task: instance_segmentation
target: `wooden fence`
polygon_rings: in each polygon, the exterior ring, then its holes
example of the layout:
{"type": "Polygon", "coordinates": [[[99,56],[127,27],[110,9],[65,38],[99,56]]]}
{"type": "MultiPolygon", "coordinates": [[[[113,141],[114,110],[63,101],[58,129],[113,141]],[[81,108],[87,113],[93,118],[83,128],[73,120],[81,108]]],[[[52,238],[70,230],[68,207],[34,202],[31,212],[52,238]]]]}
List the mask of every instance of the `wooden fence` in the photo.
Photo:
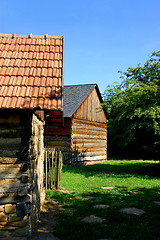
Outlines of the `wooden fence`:
{"type": "Polygon", "coordinates": [[[62,153],[59,149],[49,148],[45,148],[44,166],[44,187],[47,189],[51,189],[55,188],[58,189],[60,185],[61,172],[62,168],[62,153]]]}

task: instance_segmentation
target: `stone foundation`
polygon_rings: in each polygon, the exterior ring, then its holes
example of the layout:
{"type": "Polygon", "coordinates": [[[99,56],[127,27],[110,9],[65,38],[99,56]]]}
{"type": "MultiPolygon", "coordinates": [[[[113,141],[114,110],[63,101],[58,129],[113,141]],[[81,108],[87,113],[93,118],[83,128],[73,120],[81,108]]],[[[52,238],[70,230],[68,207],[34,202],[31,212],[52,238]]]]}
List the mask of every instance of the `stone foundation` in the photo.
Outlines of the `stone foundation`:
{"type": "Polygon", "coordinates": [[[28,235],[29,227],[29,216],[20,217],[17,211],[17,205],[15,204],[6,204],[4,205],[0,205],[0,238],[8,240],[11,239],[13,240],[14,239],[26,240],[28,235]]]}

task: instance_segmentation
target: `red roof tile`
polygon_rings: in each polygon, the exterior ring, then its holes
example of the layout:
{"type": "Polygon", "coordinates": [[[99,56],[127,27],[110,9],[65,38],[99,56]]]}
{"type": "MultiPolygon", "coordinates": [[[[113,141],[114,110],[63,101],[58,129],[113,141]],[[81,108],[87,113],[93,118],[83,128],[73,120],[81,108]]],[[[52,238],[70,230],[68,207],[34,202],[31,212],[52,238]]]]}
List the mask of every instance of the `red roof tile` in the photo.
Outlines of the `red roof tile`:
{"type": "Polygon", "coordinates": [[[52,36],[44,35],[46,36],[34,35],[30,34],[29,36],[25,35],[7,34],[0,34],[0,108],[11,108],[32,109],[36,108],[45,109],[52,109],[56,110],[61,108],[62,101],[61,100],[62,90],[63,58],[63,36],[52,36]]]}

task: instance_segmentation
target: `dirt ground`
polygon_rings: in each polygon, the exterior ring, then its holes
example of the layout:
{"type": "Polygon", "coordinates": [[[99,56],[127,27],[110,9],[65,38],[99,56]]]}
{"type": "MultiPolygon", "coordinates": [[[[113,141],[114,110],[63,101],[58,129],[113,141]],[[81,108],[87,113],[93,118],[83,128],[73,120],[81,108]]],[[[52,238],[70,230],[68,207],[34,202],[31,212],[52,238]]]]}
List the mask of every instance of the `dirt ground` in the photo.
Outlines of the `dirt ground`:
{"type": "Polygon", "coordinates": [[[62,210],[62,209],[55,201],[50,199],[46,199],[42,207],[42,209],[39,222],[38,223],[38,227],[36,233],[32,234],[30,238],[27,240],[60,240],[54,236],[53,233],[53,229],[56,222],[56,218],[60,210],[62,210]]]}

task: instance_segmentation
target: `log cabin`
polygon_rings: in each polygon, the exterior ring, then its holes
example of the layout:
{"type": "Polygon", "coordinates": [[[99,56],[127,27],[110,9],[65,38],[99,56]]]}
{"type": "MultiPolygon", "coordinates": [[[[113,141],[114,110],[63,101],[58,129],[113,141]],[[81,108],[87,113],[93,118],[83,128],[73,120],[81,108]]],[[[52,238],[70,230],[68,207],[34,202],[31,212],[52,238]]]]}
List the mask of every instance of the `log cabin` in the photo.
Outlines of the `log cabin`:
{"type": "MultiPolygon", "coordinates": [[[[107,160],[107,119],[106,112],[102,109],[101,105],[103,101],[97,84],[85,84],[81,85],[76,85],[64,86],[63,95],[63,99],[64,103],[63,108],[64,113],[63,117],[63,124],[59,122],[59,127],[58,125],[54,125],[50,122],[45,128],[45,146],[50,148],[54,146],[58,147],[62,149],[64,154],[64,164],[90,164],[102,162],[107,160]]],[[[58,121],[58,116],[57,119],[55,117],[54,122],[58,121]]]]}
{"type": "Polygon", "coordinates": [[[27,239],[28,235],[34,231],[39,214],[41,204],[44,199],[43,176],[44,144],[44,130],[45,118],[49,110],[52,114],[52,118],[57,111],[62,117],[62,98],[63,76],[63,36],[22,35],[10,34],[0,34],[0,239],[27,239]]]}

